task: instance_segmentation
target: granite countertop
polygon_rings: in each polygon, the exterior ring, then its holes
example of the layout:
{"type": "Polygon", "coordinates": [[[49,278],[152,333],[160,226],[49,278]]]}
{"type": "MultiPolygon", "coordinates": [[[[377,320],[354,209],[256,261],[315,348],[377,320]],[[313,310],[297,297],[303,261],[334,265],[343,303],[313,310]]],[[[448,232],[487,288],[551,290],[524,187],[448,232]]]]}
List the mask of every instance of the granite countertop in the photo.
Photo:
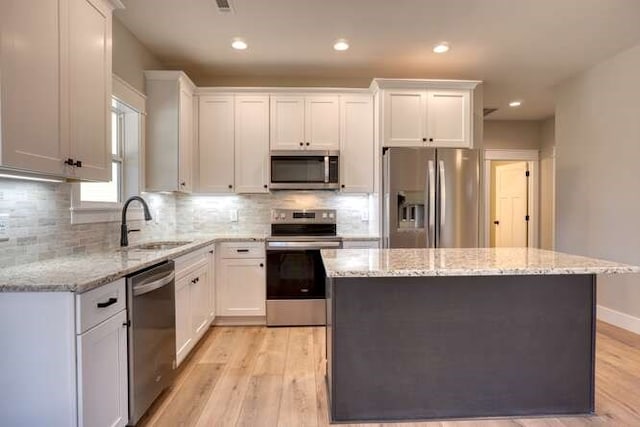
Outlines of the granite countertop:
{"type": "Polygon", "coordinates": [[[467,249],[360,249],[322,250],[322,257],[328,277],[393,277],[426,276],[471,276],[516,275],[579,274],[601,274],[634,273],[640,272],[640,267],[557,252],[528,248],[471,248],[467,249]]]}
{"type": "Polygon", "coordinates": [[[160,250],[135,250],[135,246],[145,242],[137,242],[128,250],[113,249],[108,251],[92,254],[87,254],[56,258],[4,268],[0,272],[0,292],[56,292],[65,291],[82,293],[111,282],[132,273],[167,260],[176,258],[216,242],[227,241],[265,241],[265,235],[238,235],[234,234],[224,235],[181,234],[152,239],[152,241],[189,241],[190,243],[172,249],[160,250]]]}

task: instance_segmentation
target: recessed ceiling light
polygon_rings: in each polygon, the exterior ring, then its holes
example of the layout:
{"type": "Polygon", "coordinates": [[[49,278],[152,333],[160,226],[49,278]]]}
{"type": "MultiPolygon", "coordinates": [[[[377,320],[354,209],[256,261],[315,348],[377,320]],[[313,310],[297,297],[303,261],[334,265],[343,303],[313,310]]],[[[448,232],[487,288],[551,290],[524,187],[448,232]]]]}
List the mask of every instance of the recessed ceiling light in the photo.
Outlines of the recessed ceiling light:
{"type": "Polygon", "coordinates": [[[233,48],[237,50],[243,50],[247,49],[248,46],[246,42],[242,39],[237,38],[233,40],[231,45],[232,47],[233,48]]]}
{"type": "Polygon", "coordinates": [[[521,106],[522,102],[520,101],[511,101],[508,105],[511,107],[517,107],[521,106]]]}
{"type": "Polygon", "coordinates": [[[448,42],[440,42],[433,47],[433,52],[436,53],[445,53],[449,51],[450,50],[450,46],[448,42]]]}
{"type": "Polygon", "coordinates": [[[345,51],[349,49],[349,44],[347,40],[345,39],[340,39],[336,40],[333,46],[334,50],[339,51],[345,51]]]}

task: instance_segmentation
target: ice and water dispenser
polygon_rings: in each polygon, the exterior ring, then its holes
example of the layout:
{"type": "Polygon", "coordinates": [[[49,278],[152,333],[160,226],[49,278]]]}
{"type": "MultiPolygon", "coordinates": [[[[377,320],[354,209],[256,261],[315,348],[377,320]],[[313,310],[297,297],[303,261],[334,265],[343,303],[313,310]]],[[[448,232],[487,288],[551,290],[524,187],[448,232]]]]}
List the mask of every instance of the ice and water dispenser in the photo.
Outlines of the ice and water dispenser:
{"type": "Polygon", "coordinates": [[[399,191],[397,194],[398,217],[398,222],[397,226],[398,230],[416,229],[420,229],[424,228],[425,209],[424,200],[424,193],[420,192],[411,192],[399,191]]]}

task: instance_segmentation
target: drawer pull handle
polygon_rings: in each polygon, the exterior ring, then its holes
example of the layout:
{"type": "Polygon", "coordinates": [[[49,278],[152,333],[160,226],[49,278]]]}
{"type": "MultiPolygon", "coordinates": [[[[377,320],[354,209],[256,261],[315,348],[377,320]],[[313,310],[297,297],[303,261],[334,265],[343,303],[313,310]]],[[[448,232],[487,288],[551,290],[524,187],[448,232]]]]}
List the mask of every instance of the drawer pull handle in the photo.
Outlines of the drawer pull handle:
{"type": "Polygon", "coordinates": [[[105,302],[103,302],[97,303],[97,307],[100,308],[105,308],[114,304],[117,303],[118,299],[113,297],[111,297],[105,302]]]}
{"type": "Polygon", "coordinates": [[[237,252],[240,253],[248,253],[249,251],[249,249],[237,249],[237,252]]]}

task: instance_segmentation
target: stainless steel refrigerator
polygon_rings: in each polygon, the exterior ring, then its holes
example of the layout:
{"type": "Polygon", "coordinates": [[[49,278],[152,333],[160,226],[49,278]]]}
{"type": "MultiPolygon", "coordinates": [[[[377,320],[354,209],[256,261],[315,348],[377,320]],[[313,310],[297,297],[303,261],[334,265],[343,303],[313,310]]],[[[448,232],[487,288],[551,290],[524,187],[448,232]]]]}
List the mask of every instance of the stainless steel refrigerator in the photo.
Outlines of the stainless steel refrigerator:
{"type": "Polygon", "coordinates": [[[408,148],[394,148],[385,149],[383,155],[383,246],[389,248],[447,248],[478,247],[479,213],[478,193],[479,189],[479,159],[477,150],[462,149],[408,148]]]}

